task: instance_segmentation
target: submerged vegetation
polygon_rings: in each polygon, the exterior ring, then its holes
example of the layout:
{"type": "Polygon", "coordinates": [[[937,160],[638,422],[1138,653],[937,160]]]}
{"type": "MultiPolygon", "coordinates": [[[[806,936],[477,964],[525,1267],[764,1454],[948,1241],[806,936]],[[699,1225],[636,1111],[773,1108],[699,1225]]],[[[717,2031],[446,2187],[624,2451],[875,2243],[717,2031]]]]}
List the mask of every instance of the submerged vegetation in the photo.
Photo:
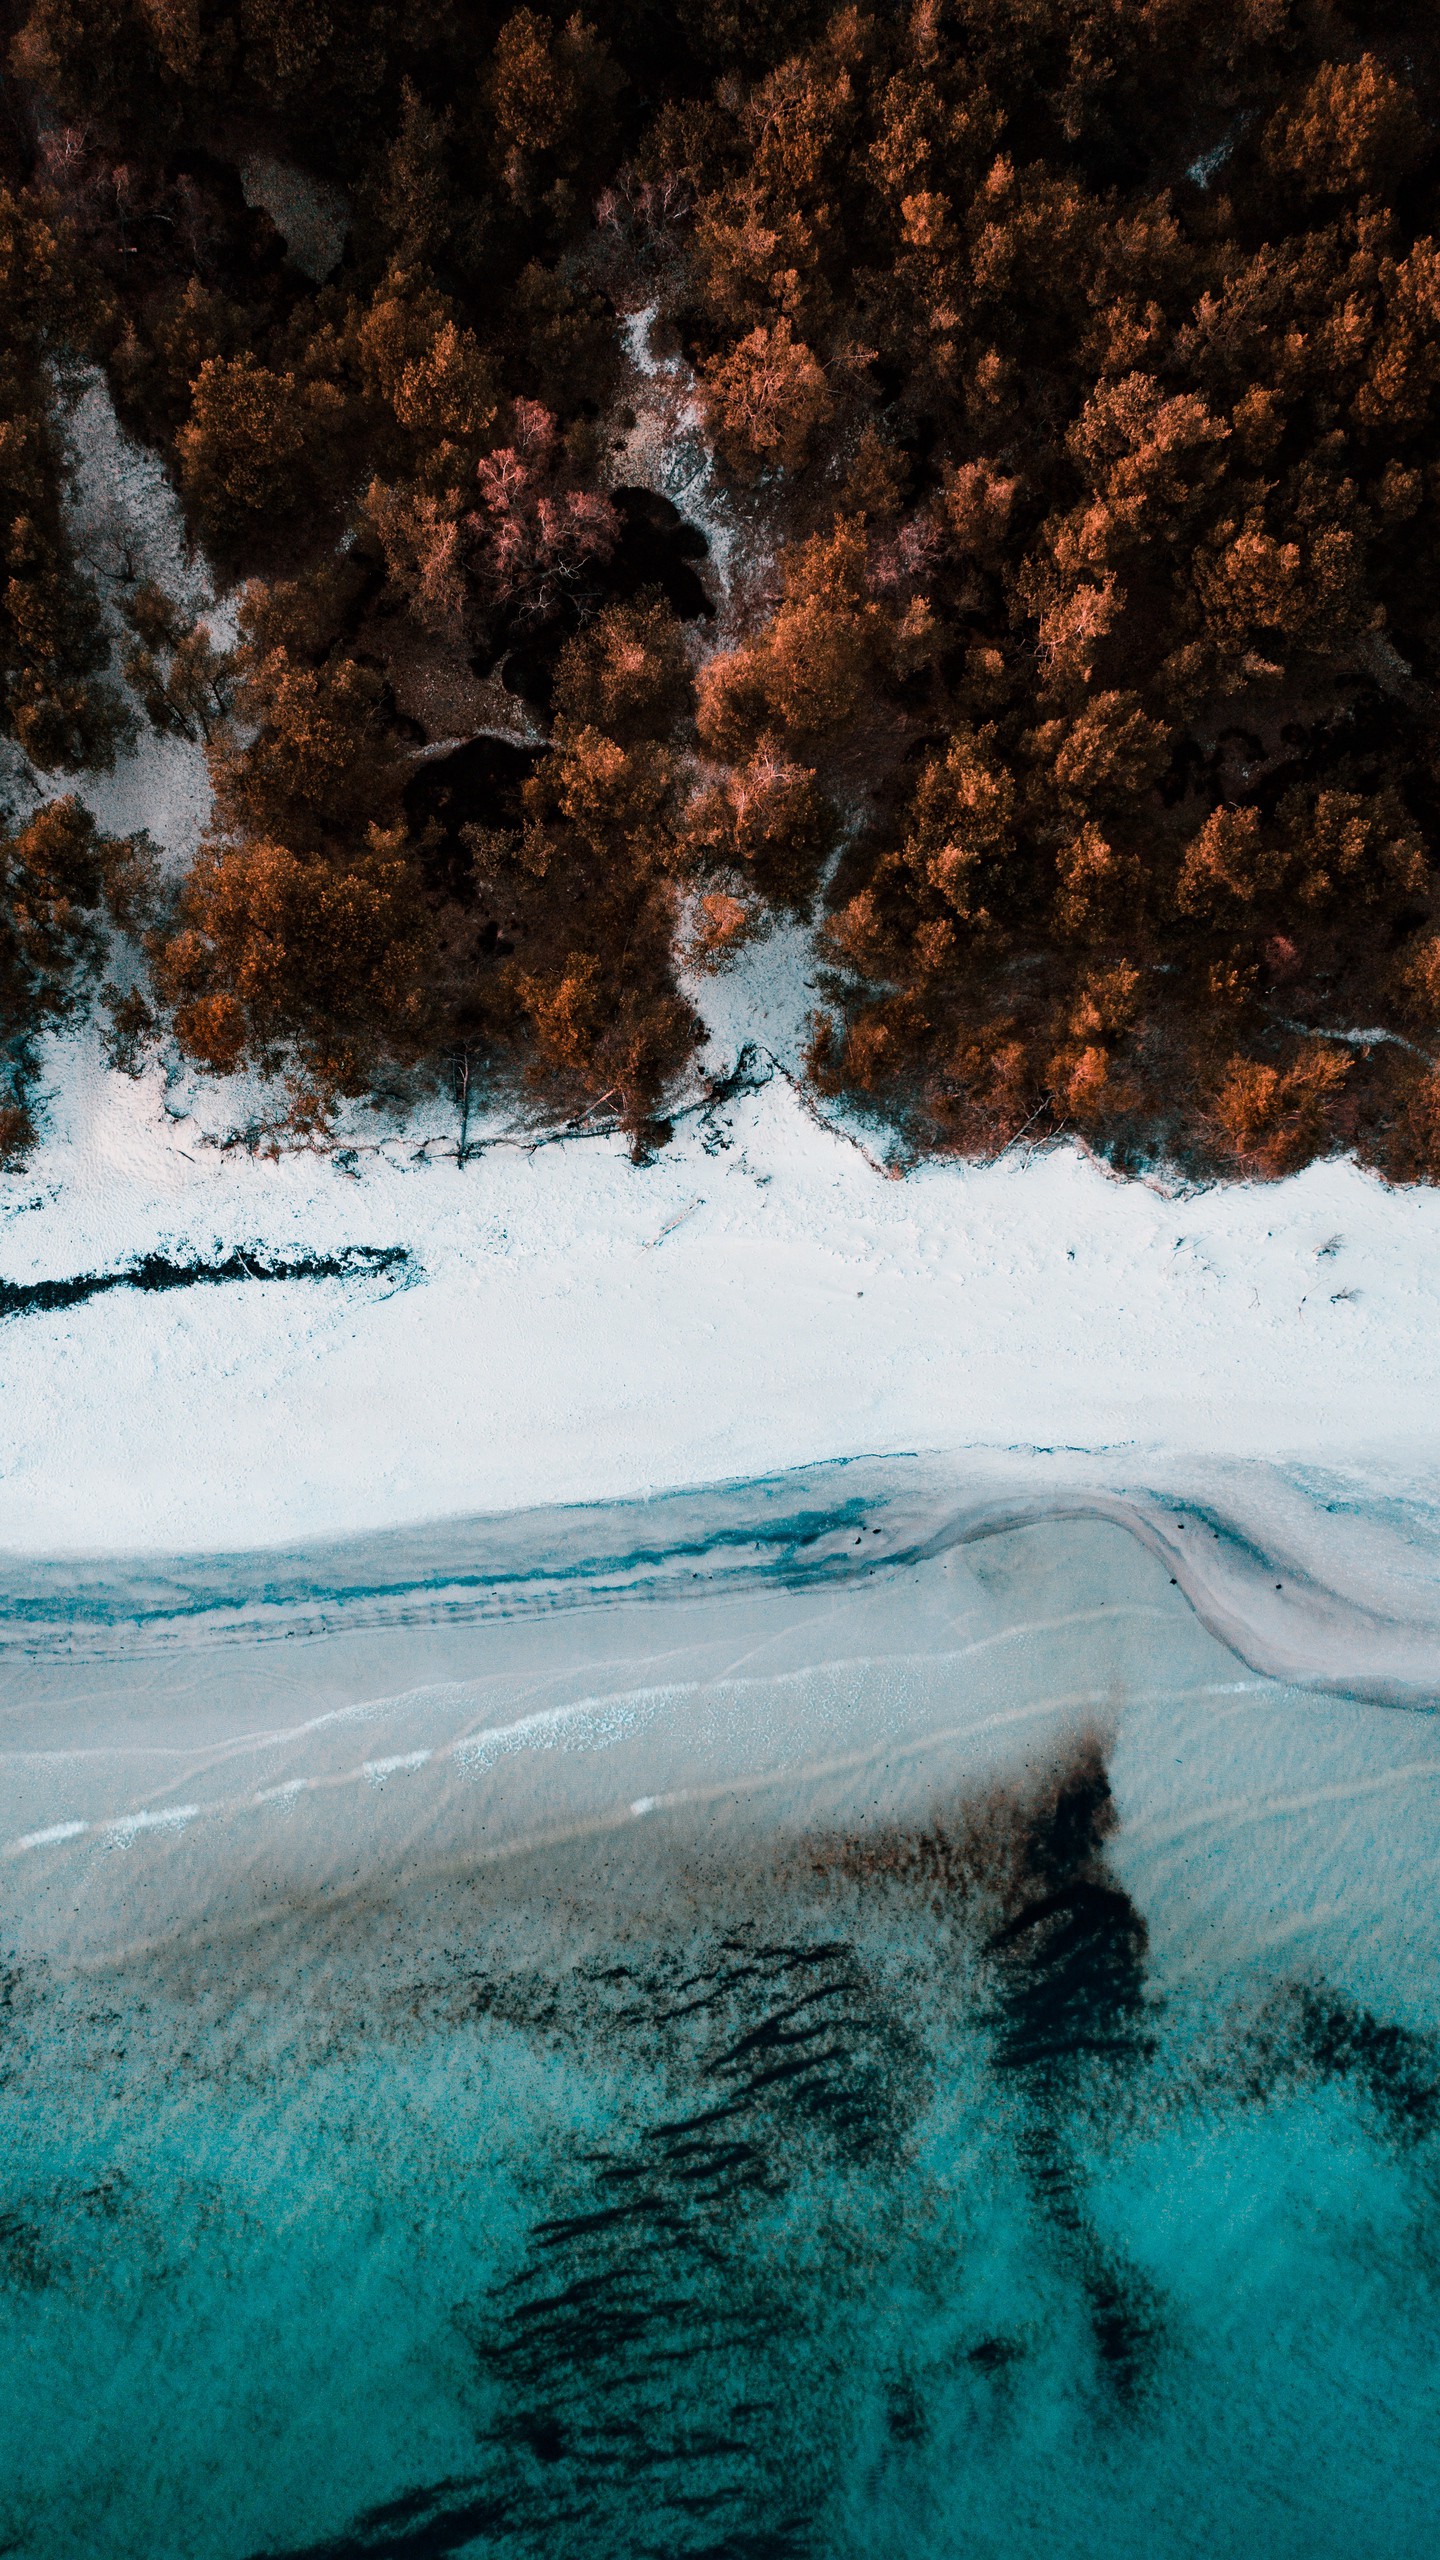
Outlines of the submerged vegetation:
{"type": "Polygon", "coordinates": [[[216,790],[211,835],[169,902],[137,907],[138,850],[86,837],[69,801],[9,833],[0,888],[12,1146],[23,1139],[25,1044],[93,975],[105,911],[145,939],[150,990],[118,1001],[121,1041],[164,1023],[196,1061],[284,1070],[298,1124],[407,1073],[519,1076],[571,1108],[607,1105],[645,1145],[701,1036],[683,968],[719,964],[778,912],[814,919],[828,990],[809,1058],[818,1087],[898,1120],[913,1145],[991,1152],[1021,1130],[1073,1130],[1123,1164],[1157,1156],[1269,1176],[1344,1143],[1397,1179],[1440,1179],[1440,727],[1440,40],[1419,0],[930,0],[884,12],[797,0],[593,0],[589,15],[419,0],[24,0],[8,12],[12,114],[0,144],[7,580],[0,597],[0,696],[14,743],[40,777],[103,764],[134,714],[206,741],[216,790]],[[233,666],[171,598],[133,581],[108,621],[68,531],[54,385],[81,360],[103,364],[123,423],[166,459],[196,541],[243,596],[233,666]],[[638,384],[625,330],[689,392],[731,538],[725,590],[667,500],[626,479],[638,384]]]}

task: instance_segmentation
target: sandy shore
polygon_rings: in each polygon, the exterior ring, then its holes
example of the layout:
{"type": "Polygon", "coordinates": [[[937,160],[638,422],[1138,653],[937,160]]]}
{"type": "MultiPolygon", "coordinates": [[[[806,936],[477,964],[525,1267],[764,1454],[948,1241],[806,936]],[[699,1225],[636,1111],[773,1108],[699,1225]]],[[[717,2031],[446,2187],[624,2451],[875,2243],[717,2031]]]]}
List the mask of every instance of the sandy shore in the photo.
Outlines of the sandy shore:
{"type": "MultiPolygon", "coordinates": [[[[403,1273],[147,1291],[130,1285],[0,1323],[0,1546],[32,1554],[215,1551],[381,1532],[394,1525],[750,1478],[865,1452],[1080,1449],[1134,1481],[1159,1462],[1240,1460],[1434,1473],[1440,1389],[1440,1193],[1391,1191],[1338,1161],[1284,1183],[1175,1195],[1113,1180],[1065,1149],[1024,1164],[932,1165],[890,1182],[846,1134],[818,1126],[784,1077],[678,1127],[674,1143],[641,1172],[611,1138],[534,1146],[520,1132],[456,1171],[449,1118],[367,1137],[350,1170],[307,1154],[272,1163],[214,1145],[216,1130],[158,1086],[104,1073],[81,1042],[57,1052],[52,1133],[23,1174],[0,1180],[0,1276],[20,1289],[111,1279],[148,1254],[175,1264],[318,1264],[356,1254],[405,1256],[403,1273]]],[[[718,1074],[735,1062],[728,1032],[711,1063],[718,1074]]]]}
{"type": "Polygon", "coordinates": [[[387,1630],[407,1645],[419,1631],[525,1616],[627,1596],[643,1602],[734,1588],[798,1590],[867,1582],[1009,1529],[1067,1518],[1112,1520],[1159,1561],[1206,1627],[1265,1676],[1416,1708],[1440,1698],[1440,1474],[1170,1459],[1139,1475],[1129,1454],[963,1450],[952,1455],[860,1458],[630,1500],[511,1510],[294,1545],[221,1552],[43,1557],[0,1552],[0,1678],[64,1698],[74,1660],[324,1637],[387,1630]]]}
{"type": "Polygon", "coordinates": [[[46,1568],[12,1563],[0,1588],[0,1776],[8,1816],[0,1862],[9,1941],[22,1952],[97,1957],[202,1924],[242,1933],[297,1898],[440,1889],[439,1878],[524,1870],[563,1892],[568,1859],[601,1856],[618,1892],[664,1837],[678,1856],[748,1857],[757,1839],[921,1827],[1001,1786],[1029,1783],[1087,1734],[1106,1752],[1137,1890],[1160,1862],[1177,1950],[1304,1945],[1360,1997],[1372,1957],[1423,2006],[1429,1961],[1414,1914],[1433,1907],[1440,1826],[1440,1750],[1430,1716],[1440,1649],[1417,1521],[1371,1519],[1362,1538],[1289,1489],[1288,1549],[1261,1540],[1285,1510],[1274,1486],[1232,1487],[1230,1509],[1049,1480],[988,1484],[893,1461],[584,1511],[458,1524],[283,1555],[46,1568]],[[1349,1556],[1349,1585],[1321,1579],[1327,1538],[1349,1556]]]}

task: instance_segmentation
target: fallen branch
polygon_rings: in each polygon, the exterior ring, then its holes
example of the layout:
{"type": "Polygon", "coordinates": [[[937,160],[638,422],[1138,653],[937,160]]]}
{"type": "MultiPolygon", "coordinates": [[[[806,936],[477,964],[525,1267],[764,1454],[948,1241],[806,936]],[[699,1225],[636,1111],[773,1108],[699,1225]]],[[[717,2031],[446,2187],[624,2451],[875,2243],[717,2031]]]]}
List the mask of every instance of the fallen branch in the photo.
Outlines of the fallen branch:
{"type": "Polygon", "coordinates": [[[655,1236],[642,1244],[641,1250],[653,1250],[687,1221],[704,1203],[703,1198],[698,1197],[668,1220],[655,1236]]]}
{"type": "Polygon", "coordinates": [[[1041,1112],[1051,1105],[1052,1097],[1047,1092],[1028,1116],[988,1161],[991,1166],[998,1164],[1011,1147],[1017,1143],[1041,1112]]]}
{"type": "Polygon", "coordinates": [[[611,1088],[585,1106],[582,1111],[574,1115],[566,1125],[567,1129],[572,1131],[580,1129],[584,1122],[588,1119],[606,1103],[614,1099],[618,1092],[619,1088],[611,1088]]]}

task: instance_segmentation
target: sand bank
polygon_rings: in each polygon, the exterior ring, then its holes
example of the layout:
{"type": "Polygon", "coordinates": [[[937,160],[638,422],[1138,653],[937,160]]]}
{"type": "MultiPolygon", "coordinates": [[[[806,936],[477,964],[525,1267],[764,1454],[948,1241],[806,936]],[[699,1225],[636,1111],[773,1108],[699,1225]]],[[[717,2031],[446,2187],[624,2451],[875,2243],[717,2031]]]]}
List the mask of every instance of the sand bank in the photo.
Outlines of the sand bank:
{"type": "MultiPolygon", "coordinates": [[[[1103,1749],[1122,1816],[1121,1857],[1164,1865],[1179,1964],[1221,1935],[1237,1950],[1303,1945],[1358,1994],[1382,1943],[1387,1982],[1424,2007],[1428,1955],[1416,1913],[1433,1906],[1440,1827],[1440,1744],[1428,1713],[1438,1653],[1415,1548],[1383,1522],[1356,1544],[1348,1591],[1322,1583],[1311,1565],[1260,1543],[1261,1489],[1252,1487],[1251,1516],[1045,1480],[985,1486],[894,1461],[595,1510],[460,1524],[279,1556],[9,1570],[0,1594],[5,1897],[15,1946],[90,1957],[161,1939],[198,1921],[240,1930],[302,1900],[495,1870],[537,1857],[559,1891],[571,1856],[602,1854],[617,1893],[662,1833],[681,1857],[748,1859],[757,1840],[919,1829],[991,1790],[1032,1783],[1087,1735],[1103,1749]]],[[[1304,1523],[1292,1488],[1292,1542],[1304,1523]]]]}

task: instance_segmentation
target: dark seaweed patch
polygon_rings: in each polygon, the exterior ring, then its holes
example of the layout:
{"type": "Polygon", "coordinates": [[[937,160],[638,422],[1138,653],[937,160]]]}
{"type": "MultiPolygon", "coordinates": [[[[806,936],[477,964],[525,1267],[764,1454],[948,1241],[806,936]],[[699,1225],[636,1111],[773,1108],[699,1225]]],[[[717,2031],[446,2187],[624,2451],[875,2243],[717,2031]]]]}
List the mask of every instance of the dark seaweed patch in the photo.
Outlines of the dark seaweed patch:
{"type": "Polygon", "coordinates": [[[1104,1760],[1093,1742],[1027,1814],[1010,1887],[1014,1906],[986,1941],[997,1975],[995,2060],[999,2068],[1020,2074],[1033,2094],[1073,2087],[1077,2065],[1099,2056],[1122,2065],[1150,2058],[1155,2045],[1145,2020],[1146,1923],[1105,1865],[1104,1844],[1116,1823],[1104,1760]]]}
{"type": "Polygon", "coordinates": [[[1074,2138],[1076,2120],[1085,2109],[1103,2111],[1117,2080],[1153,2058],[1155,2047],[1145,2008],[1146,1922],[1105,1866],[1103,1845],[1116,1824],[1110,1787],[1099,1747],[1091,1744],[1032,1811],[1025,1831],[1023,1866],[1030,1889],[986,1942],[998,1978],[992,2013],[994,2067],[1017,2080],[1026,2111],[1017,2147],[1030,2188],[1084,2286],[1097,2358],[1119,2401],[1133,2404],[1151,2373],[1163,2326],[1160,2300],[1144,2275],[1101,2242],[1090,2220],[1074,2138]]]}
{"type": "MultiPolygon", "coordinates": [[[[997,2138],[1008,2138],[1030,2196],[1032,2231],[1085,2318],[1093,2401],[1126,2417],[1144,2413],[1174,2333],[1172,2306],[1100,2228],[1089,2183],[1093,2150],[1141,2110],[1196,2095],[1159,2069],[1144,1924],[1106,1859],[1116,1820],[1101,1747],[1089,1743],[1037,1791],[947,1806],[920,1832],[868,1830],[714,1864],[687,1839],[630,1904],[610,1858],[542,1875],[538,1900],[466,1896],[444,1938],[387,1976],[388,1948],[409,1949],[378,1902],[374,1959],[355,1970],[357,1909],[344,1908],[345,1979],[375,2036],[463,2033],[490,2020],[619,2092],[604,2137],[556,2134],[519,2172],[535,2198],[514,2271],[472,2302],[436,2301],[436,2323],[473,2358],[459,2476],[415,2487],[323,2541],[256,2560],[409,2560],[476,2549],[542,2560],[819,2560],[835,2546],[835,2494],[862,2459],[921,2497],[957,2427],[1007,2430],[1041,2381],[1045,2312],[979,2305],[967,2282],[963,2235],[924,2184],[932,2132],[947,2141],[947,2047],[967,2043],[997,2138]]],[[[1437,2094],[1429,2047],[1314,1988],[1289,1988],[1228,2051],[1261,2087],[1338,2077],[1406,2141],[1429,2129],[1437,2094]]]]}
{"type": "Polygon", "coordinates": [[[252,1281],[312,1281],[334,1278],[346,1279],[408,1272],[413,1264],[409,1249],[402,1246],[375,1247],[353,1246],[331,1255],[274,1256],[257,1247],[233,1248],[226,1256],[181,1261],[157,1252],[137,1257],[114,1270],[25,1283],[0,1280],[0,1318],[65,1309],[115,1289],[132,1288],[145,1292],[160,1292],[200,1285],[252,1281]]]}
{"type": "Polygon", "coordinates": [[[740,1931],[719,1940],[704,1966],[654,1976],[610,1968],[605,2040],[639,2045],[653,2066],[669,2055],[692,2102],[577,2162],[572,2209],[536,2222],[529,2260],[475,2342],[482,2369],[502,2385],[507,2411],[491,2437],[509,2478],[513,2529],[527,2549],[548,2550],[562,2515],[586,2552],[655,2552],[670,2560],[788,2560],[811,2547],[805,2459],[798,2458],[784,2419],[796,2367],[816,2352],[803,2305],[744,2243],[751,2218],[818,2158],[866,2168],[878,2178],[897,2149],[913,2059],[907,2035],[879,2001],[850,1943],[834,1940],[786,1945],[740,1931]],[[645,2539],[631,2540],[638,2512],[645,2516],[645,2539]]]}
{"type": "Polygon", "coordinates": [[[0,2283],[29,2291],[42,2291],[52,2280],[52,2268],[50,2254],[35,2223],[17,2214],[0,2214],[0,2283]]]}
{"type": "MultiPolygon", "coordinates": [[[[684,1957],[585,1967],[558,1996],[536,1984],[471,1983],[472,2012],[523,2022],[678,2102],[645,2108],[619,2137],[546,2165],[546,2200],[515,2276],[460,2321],[496,2407],[477,2436],[476,2479],[420,2493],[389,2541],[339,2538],[326,2554],[462,2548],[433,2538],[483,2506],[477,2540],[551,2560],[807,2560],[823,2548],[823,2514],[840,2440],[815,2415],[835,2399],[885,2232],[904,2225],[908,2136],[928,2086],[922,2041],[879,1988],[850,1933],[791,1938],[750,1925],[687,1941],[684,1957]],[[802,2274],[776,2246],[777,2210],[798,2181],[814,2179],[832,2198],[846,2179],[853,2197],[802,2274]]],[[[952,1811],[920,1835],[812,1843],[779,1885],[804,1894],[899,1889],[907,1911],[952,1894],[963,1935],[981,1946],[992,2063],[1020,2099],[1016,2152],[1053,2244],[1083,2290],[1098,2373],[1122,2409],[1142,2398],[1163,2333],[1163,2306],[1141,2272],[1101,2241],[1090,2216],[1076,2132],[1117,2078],[1149,2060],[1143,1921],[1104,1864],[1115,1817],[1101,1751],[1091,1743],[1035,1798],[952,1811]]],[[[902,2368],[882,2385],[884,2433],[897,2452],[927,2439],[927,2384],[902,2368]]],[[[1018,2342],[990,2334],[961,2351],[975,2382],[993,2388],[1024,2355],[1018,2342]]]]}
{"type": "Polygon", "coordinates": [[[1105,2055],[1128,2061],[1153,2048],[1138,2026],[1144,1983],[1145,1924],[1121,1889],[1101,1879],[1081,1873],[1050,1894],[1032,1900],[990,1940],[991,1951],[1004,1960],[1004,1976],[995,2059],[999,2068],[1022,2072],[1035,2079],[1084,2055],[1105,2055]]]}
{"type": "Polygon", "coordinates": [[[341,2534],[306,2546],[254,2555],[254,2560],[445,2560],[445,2555],[459,2553],[490,2534],[504,2519],[492,2499],[478,2493],[478,2483],[452,2481],[408,2493],[365,2512],[341,2534]]]}
{"type": "Polygon", "coordinates": [[[345,2533],[284,2560],[343,2560],[450,2552],[474,2541],[535,2554],[583,2553],[590,2560],[800,2560],[811,2550],[826,2452],[791,2414],[810,2398],[827,2350],[809,2324],[828,2315],[756,2241],[757,2219],[802,2175],[831,2164],[867,2175],[866,2213],[898,2154],[914,2100],[915,2050],[844,1938],[786,1942],[740,1928],[691,1947],[688,1962],[597,1966],[575,1982],[570,2004],[594,2049],[680,2102],[643,2112],[619,2138],[555,2163],[546,2178],[555,2205],[533,2223],[527,2255],[513,2279],[462,2323],[498,2408],[477,2439],[477,2476],[428,2488],[360,2517],[345,2533]]]}
{"type": "Polygon", "coordinates": [[[1276,2092],[1310,2081],[1343,2083],[1367,2100],[1391,2141],[1406,2148],[1440,2130],[1440,2059],[1433,2040],[1380,2020],[1321,1983],[1292,1983],[1276,1994],[1240,2045],[1231,2078],[1252,2098],[1263,2101],[1276,2092]]]}
{"type": "Polygon", "coordinates": [[[1301,1985],[1296,1988],[1295,2003],[1303,2039],[1317,2072],[1326,2078],[1348,2080],[1362,2088],[1394,2139],[1416,2143],[1440,2127],[1440,2076],[1433,2044],[1393,2024],[1379,2021],[1366,2010],[1345,2002],[1323,1986],[1301,1985]]]}
{"type": "MultiPolygon", "coordinates": [[[[473,2007],[588,2046],[684,2100],[641,2117],[624,2136],[547,2170],[552,2209],[537,2217],[517,2276],[463,2323],[499,2404],[477,2444],[477,2477],[421,2491],[296,2560],[463,2549],[466,2533],[491,2548],[625,2560],[800,2560],[817,2551],[834,2444],[814,2423],[853,2287],[858,2315],[889,2186],[902,2193],[906,2137],[925,2080],[918,2042],[882,1996],[849,1935],[784,1938],[738,1927],[680,1962],[596,1964],[558,2002],[474,1983],[473,2007]],[[826,2246],[823,2300],[772,2254],[770,2209],[796,2180],[827,2164],[856,2175],[865,2240],[851,2270],[845,2241],[826,2246]]],[[[950,1869],[1006,1912],[990,1941],[999,2043],[1011,2039],[1007,2068],[1030,2098],[1019,2140],[1031,2178],[1086,2287],[1098,2360],[1119,2399],[1134,2396],[1158,2322],[1141,2280],[1097,2246],[1065,2139],[1069,2070],[1147,2045],[1131,2031],[1143,1987],[1143,1928],[1103,1872],[1098,1845],[1111,1819],[1103,1772],[1088,1760],[1035,1805],[993,1827],[994,1871],[958,1817],[903,1859],[814,1855],[809,1877],[853,1868],[928,1891],[950,1869]]],[[[902,2369],[884,2386],[885,2433],[898,2450],[925,2442],[926,2386],[902,2369]]],[[[1007,2337],[983,2336],[962,2358],[978,2379],[1002,2376],[1024,2351],[1007,2337]]]]}

